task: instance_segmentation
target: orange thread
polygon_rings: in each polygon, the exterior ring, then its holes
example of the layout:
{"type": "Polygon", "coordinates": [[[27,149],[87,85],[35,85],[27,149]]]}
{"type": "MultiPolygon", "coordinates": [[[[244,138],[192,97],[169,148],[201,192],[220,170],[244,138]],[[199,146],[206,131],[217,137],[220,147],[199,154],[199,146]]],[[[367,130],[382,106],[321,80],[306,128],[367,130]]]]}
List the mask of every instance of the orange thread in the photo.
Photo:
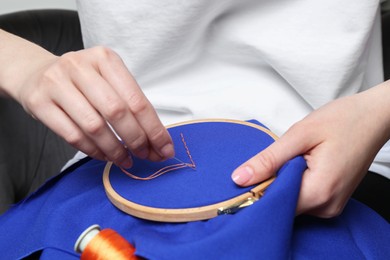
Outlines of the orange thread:
{"type": "Polygon", "coordinates": [[[195,163],[192,158],[191,154],[189,150],[186,142],[184,138],[184,136],[182,133],[180,134],[182,142],[186,150],[186,152],[191,162],[191,164],[188,164],[186,165],[192,168],[195,168],[196,167],[195,163]]]}
{"type": "Polygon", "coordinates": [[[81,256],[80,260],[104,260],[109,259],[124,260],[135,260],[140,259],[134,255],[135,249],[131,244],[116,232],[111,229],[103,229],[90,241],[84,250],[81,256]]]}
{"type": "Polygon", "coordinates": [[[121,171],[123,172],[130,177],[134,179],[141,180],[150,180],[158,177],[168,172],[169,172],[183,168],[188,167],[195,169],[196,167],[195,163],[188,148],[187,144],[184,138],[184,136],[181,132],[180,137],[181,135],[181,140],[186,150],[186,152],[188,156],[191,163],[186,163],[184,162],[167,166],[164,167],[152,174],[147,177],[140,177],[133,174],[124,169],[125,168],[120,167],[121,171]]]}

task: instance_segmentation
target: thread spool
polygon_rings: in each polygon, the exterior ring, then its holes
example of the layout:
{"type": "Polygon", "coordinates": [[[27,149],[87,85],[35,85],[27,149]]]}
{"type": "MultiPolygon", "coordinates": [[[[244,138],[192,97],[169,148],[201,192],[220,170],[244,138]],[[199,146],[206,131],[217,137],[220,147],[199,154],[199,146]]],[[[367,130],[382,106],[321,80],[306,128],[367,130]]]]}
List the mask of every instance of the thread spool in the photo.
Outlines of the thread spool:
{"type": "Polygon", "coordinates": [[[76,252],[81,254],[80,259],[85,260],[104,260],[108,259],[129,260],[136,260],[140,259],[134,255],[135,249],[132,245],[115,231],[111,229],[103,229],[102,231],[99,225],[93,225],[88,228],[80,235],[75,244],[74,249],[76,252]]]}

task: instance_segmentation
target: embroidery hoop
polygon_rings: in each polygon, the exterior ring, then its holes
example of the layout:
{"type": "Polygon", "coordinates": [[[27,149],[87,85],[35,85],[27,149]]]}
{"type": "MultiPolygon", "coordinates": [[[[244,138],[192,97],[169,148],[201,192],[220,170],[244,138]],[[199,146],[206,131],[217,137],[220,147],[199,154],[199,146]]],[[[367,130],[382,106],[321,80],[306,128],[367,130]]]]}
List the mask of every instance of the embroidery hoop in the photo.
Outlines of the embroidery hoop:
{"type": "MultiPolygon", "coordinates": [[[[112,162],[107,162],[104,169],[103,176],[103,183],[107,196],[113,205],[114,205],[120,210],[130,215],[143,219],[162,222],[186,222],[210,219],[220,215],[231,214],[243,208],[251,205],[262,197],[265,191],[276,177],[272,177],[253,188],[236,197],[214,204],[197,207],[176,209],[151,207],[138,204],[126,199],[116,192],[111,183],[109,178],[112,162]]],[[[265,133],[275,140],[277,139],[277,136],[268,129],[259,125],[245,121],[226,119],[207,119],[205,120],[193,120],[174,124],[167,126],[168,129],[173,127],[196,123],[215,122],[224,122],[240,124],[255,128],[265,133]]]]}

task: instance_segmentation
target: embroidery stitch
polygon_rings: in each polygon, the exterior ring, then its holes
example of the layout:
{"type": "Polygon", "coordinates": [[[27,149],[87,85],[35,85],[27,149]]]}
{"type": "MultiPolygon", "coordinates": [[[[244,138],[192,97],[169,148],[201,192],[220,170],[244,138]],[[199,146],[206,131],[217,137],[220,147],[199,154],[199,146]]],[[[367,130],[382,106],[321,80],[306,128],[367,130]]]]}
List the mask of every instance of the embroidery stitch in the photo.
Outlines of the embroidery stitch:
{"type": "Polygon", "coordinates": [[[191,163],[187,163],[183,162],[176,158],[173,159],[177,159],[176,160],[181,162],[181,163],[170,165],[164,167],[152,174],[147,177],[140,177],[133,174],[124,169],[124,168],[120,167],[121,171],[123,172],[130,177],[137,180],[150,180],[158,177],[168,172],[169,172],[183,168],[188,167],[195,169],[196,165],[193,159],[189,150],[183,134],[181,132],[180,137],[181,135],[181,140],[185,148],[187,154],[191,163]]]}

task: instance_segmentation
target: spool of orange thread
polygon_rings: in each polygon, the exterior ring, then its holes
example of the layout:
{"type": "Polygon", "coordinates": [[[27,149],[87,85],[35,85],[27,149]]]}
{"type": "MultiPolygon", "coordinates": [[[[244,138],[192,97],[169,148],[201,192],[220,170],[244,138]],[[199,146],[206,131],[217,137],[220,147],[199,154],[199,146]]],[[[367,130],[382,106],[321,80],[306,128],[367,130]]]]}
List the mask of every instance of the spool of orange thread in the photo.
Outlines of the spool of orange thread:
{"type": "Polygon", "coordinates": [[[139,258],[134,255],[135,249],[132,245],[115,231],[111,229],[103,229],[102,231],[99,225],[93,225],[88,228],[80,235],[75,244],[74,249],[76,252],[81,253],[80,259],[85,260],[104,260],[108,259],[125,260],[138,260],[139,258]]]}

